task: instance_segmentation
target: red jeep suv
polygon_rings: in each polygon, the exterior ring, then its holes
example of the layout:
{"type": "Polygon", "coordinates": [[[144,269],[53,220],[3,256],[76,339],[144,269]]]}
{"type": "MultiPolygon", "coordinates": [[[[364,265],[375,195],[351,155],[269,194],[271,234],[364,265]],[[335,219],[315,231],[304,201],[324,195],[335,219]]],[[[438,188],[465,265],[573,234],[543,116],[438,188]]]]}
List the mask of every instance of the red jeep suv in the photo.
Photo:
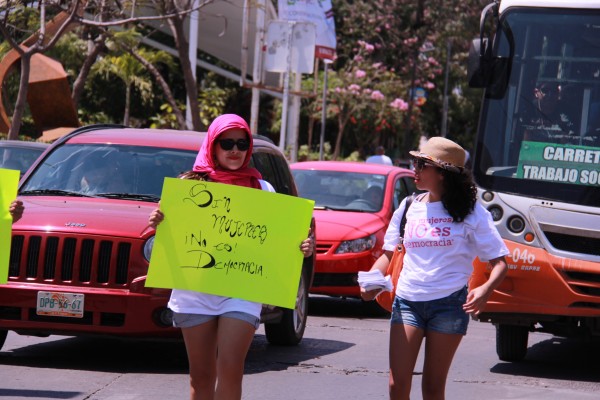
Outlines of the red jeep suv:
{"type": "MultiPolygon", "coordinates": [[[[198,132],[124,128],[119,126],[97,125],[78,129],[54,143],[21,180],[18,197],[26,206],[24,217],[13,226],[8,283],[0,286],[0,349],[4,343],[8,330],[27,335],[81,335],[88,334],[139,337],[177,337],[181,333],[171,325],[171,313],[166,306],[171,290],[147,288],[145,282],[155,231],[147,226],[150,212],[158,205],[164,177],[177,177],[180,173],[191,169],[204,135],[198,132]],[[68,309],[56,307],[59,302],[68,309]]],[[[264,306],[262,316],[268,341],[277,344],[298,344],[302,338],[307,320],[308,292],[312,281],[315,261],[314,256],[304,259],[295,310],[264,306]]],[[[252,163],[275,188],[278,193],[297,196],[297,190],[287,162],[278,148],[267,139],[255,136],[252,163]]]]}

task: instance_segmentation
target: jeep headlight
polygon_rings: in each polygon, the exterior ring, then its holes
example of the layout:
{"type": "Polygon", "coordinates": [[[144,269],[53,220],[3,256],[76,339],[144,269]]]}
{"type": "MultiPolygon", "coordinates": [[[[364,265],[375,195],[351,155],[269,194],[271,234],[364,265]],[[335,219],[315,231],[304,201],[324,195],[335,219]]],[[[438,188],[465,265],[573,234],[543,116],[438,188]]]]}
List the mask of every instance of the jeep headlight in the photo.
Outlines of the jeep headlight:
{"type": "Polygon", "coordinates": [[[153,247],[155,236],[153,236],[149,238],[144,245],[143,250],[143,254],[146,260],[149,262],[150,260],[151,255],[153,247]]]}
{"type": "Polygon", "coordinates": [[[376,240],[375,235],[373,234],[366,237],[353,240],[343,241],[337,249],[335,253],[337,254],[354,253],[358,253],[370,250],[375,246],[376,240]]]}

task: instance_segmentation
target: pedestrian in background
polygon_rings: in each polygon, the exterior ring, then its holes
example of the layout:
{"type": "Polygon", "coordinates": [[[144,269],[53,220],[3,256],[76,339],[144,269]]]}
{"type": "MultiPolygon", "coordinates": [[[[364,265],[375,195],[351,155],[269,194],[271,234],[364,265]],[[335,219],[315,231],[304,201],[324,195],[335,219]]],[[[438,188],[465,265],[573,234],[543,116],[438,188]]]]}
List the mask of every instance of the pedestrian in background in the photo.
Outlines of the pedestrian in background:
{"type": "MultiPolygon", "coordinates": [[[[466,153],[459,145],[445,138],[433,137],[425,144],[420,152],[409,152],[414,159],[416,188],[427,191],[416,197],[407,211],[404,237],[400,238],[399,228],[406,204],[406,198],[393,215],[384,239],[384,253],[371,268],[385,273],[395,248],[402,240],[406,250],[403,266],[397,285],[391,319],[389,358],[390,368],[390,399],[409,399],[414,368],[423,340],[425,340],[425,354],[422,379],[422,398],[426,400],[444,399],[447,375],[455,353],[467,329],[470,314],[479,314],[484,308],[489,297],[507,273],[507,265],[504,256],[508,254],[508,250],[496,229],[488,211],[476,201],[476,189],[469,171],[464,168],[466,153]],[[484,285],[468,290],[467,286],[472,270],[472,263],[476,256],[490,264],[490,277],[484,285]]],[[[360,290],[364,300],[373,300],[378,292],[360,290]]]]}
{"type": "Polygon", "coordinates": [[[391,158],[385,155],[385,148],[382,146],[377,146],[376,150],[376,154],[368,157],[365,162],[369,163],[373,163],[387,165],[393,165],[391,158]]]}
{"type": "MultiPolygon", "coordinates": [[[[241,399],[245,357],[260,322],[261,304],[244,300],[184,290],[173,289],[168,305],[173,312],[173,325],[181,328],[187,352],[190,372],[190,399],[195,400],[234,400],[241,399]]],[[[211,123],[196,160],[192,171],[182,174],[180,178],[200,180],[243,186],[275,192],[271,184],[261,179],[261,175],[258,170],[249,167],[253,146],[250,130],[246,122],[240,117],[234,114],[226,114],[218,117],[211,123]]],[[[149,218],[150,227],[156,227],[166,216],[158,209],[154,209],[149,218]]],[[[312,240],[308,238],[298,245],[306,258],[312,254],[312,240]]]]}

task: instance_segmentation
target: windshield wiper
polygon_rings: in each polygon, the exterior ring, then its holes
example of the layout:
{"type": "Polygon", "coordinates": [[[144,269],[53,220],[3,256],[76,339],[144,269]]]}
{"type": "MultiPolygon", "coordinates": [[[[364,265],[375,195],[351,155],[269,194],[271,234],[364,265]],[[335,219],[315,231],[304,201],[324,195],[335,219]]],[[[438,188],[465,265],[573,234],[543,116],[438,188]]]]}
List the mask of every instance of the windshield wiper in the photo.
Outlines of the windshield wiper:
{"type": "Polygon", "coordinates": [[[345,211],[348,209],[342,208],[340,208],[328,206],[314,206],[314,209],[323,210],[343,211],[345,211]]]}
{"type": "Polygon", "coordinates": [[[160,197],[152,194],[145,194],[123,193],[97,193],[96,196],[117,199],[134,200],[145,201],[156,202],[160,201],[160,197]]]}
{"type": "Polygon", "coordinates": [[[88,195],[77,192],[55,189],[39,189],[35,190],[28,190],[20,192],[19,195],[49,195],[62,196],[85,197],[96,197],[94,196],[88,195]]]}

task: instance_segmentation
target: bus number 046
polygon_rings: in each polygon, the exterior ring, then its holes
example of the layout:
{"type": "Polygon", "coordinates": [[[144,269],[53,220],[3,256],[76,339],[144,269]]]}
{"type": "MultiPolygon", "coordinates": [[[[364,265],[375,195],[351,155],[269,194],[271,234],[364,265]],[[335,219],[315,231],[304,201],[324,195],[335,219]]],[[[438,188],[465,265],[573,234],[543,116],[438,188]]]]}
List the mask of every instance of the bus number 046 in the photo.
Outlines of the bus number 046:
{"type": "Polygon", "coordinates": [[[521,259],[522,263],[529,264],[533,264],[535,261],[535,255],[531,253],[529,253],[527,249],[520,250],[522,249],[519,248],[515,248],[512,253],[512,258],[513,262],[517,263],[521,259]]]}

